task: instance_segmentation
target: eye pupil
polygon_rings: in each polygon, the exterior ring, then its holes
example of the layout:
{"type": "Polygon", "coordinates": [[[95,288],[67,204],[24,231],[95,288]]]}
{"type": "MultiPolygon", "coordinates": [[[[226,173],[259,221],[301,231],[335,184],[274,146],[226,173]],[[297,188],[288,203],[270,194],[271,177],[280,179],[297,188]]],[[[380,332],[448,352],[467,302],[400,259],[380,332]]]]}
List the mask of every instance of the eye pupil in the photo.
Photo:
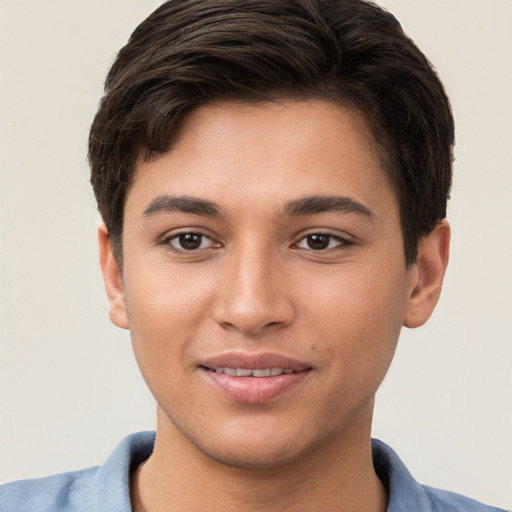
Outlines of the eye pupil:
{"type": "Polygon", "coordinates": [[[315,250],[322,250],[328,248],[329,244],[329,236],[318,234],[314,234],[307,237],[307,243],[309,248],[315,250]]]}
{"type": "Polygon", "coordinates": [[[198,249],[201,245],[202,239],[202,235],[191,233],[188,233],[179,235],[179,243],[182,248],[187,250],[191,250],[198,249]]]}

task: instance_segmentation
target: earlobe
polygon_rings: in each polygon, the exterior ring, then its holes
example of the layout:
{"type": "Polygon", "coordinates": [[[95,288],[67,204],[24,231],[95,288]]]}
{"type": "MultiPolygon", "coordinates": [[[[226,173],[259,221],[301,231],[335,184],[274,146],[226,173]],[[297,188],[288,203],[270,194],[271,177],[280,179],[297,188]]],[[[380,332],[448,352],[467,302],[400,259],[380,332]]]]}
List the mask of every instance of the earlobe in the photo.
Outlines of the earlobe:
{"type": "Polygon", "coordinates": [[[435,227],[433,231],[421,239],[418,246],[418,258],[411,271],[411,287],[406,306],[403,322],[404,326],[412,328],[421,326],[428,320],[438,302],[449,257],[450,228],[447,221],[443,220],[435,227]]]}
{"type": "Polygon", "coordinates": [[[100,263],[109,305],[109,315],[113,324],[121,328],[128,329],[129,327],[128,317],[126,309],[122,276],[118,263],[113,253],[109,236],[108,230],[103,222],[98,229],[98,237],[100,256],[100,263]]]}

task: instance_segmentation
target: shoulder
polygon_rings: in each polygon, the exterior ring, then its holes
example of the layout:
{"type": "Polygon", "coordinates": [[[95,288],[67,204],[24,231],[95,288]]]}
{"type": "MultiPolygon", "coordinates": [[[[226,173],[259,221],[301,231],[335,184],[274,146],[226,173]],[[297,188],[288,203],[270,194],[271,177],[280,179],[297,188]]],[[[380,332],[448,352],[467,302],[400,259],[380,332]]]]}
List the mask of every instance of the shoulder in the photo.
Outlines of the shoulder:
{"type": "Polygon", "coordinates": [[[57,475],[39,479],[17,481],[0,487],[0,512],[127,512],[131,511],[129,484],[131,470],[148,458],[153,449],[155,432],[141,432],[127,437],[121,441],[102,466],[57,475]]]}
{"type": "Polygon", "coordinates": [[[94,483],[98,468],[92,468],[84,470],[66,473],[38,479],[23,480],[0,486],[0,511],[5,512],[52,512],[75,511],[91,509],[94,483]]]}
{"type": "Polygon", "coordinates": [[[375,471],[388,491],[389,501],[387,512],[409,512],[413,511],[430,512],[505,512],[504,510],[486,505],[459,494],[423,485],[416,481],[396,453],[388,446],[380,441],[373,439],[372,444],[373,460],[375,471]]]}
{"type": "Polygon", "coordinates": [[[425,493],[430,503],[432,511],[437,512],[507,512],[502,509],[490,506],[456,493],[427,486],[422,486],[425,493]]]}

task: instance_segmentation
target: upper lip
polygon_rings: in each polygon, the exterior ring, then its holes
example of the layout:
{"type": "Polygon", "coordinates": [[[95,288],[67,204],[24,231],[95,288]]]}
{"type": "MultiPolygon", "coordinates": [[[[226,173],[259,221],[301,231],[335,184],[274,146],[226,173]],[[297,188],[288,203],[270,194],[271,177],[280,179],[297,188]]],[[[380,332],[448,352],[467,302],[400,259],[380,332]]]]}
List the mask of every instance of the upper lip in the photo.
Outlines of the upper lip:
{"type": "Polygon", "coordinates": [[[285,369],[290,369],[296,371],[301,371],[312,368],[311,366],[289,357],[272,353],[262,353],[254,354],[234,351],[213,356],[206,359],[200,362],[200,366],[213,369],[220,367],[254,369],[280,368],[285,369]]]}

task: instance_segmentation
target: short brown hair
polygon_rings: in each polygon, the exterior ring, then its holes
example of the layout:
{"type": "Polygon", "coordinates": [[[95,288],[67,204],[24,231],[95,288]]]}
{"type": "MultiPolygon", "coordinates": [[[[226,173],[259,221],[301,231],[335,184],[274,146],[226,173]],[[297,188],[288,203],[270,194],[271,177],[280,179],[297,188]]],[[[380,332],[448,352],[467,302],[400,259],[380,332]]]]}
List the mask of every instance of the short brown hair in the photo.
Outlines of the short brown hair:
{"type": "Polygon", "coordinates": [[[446,206],[451,184],[452,155],[454,131],[451,109],[443,87],[430,63],[389,12],[365,0],[173,0],[165,3],[139,25],[118,55],[107,76],[104,95],[90,131],[89,152],[92,186],[116,256],[121,257],[124,201],[127,189],[133,179],[139,157],[148,160],[169,151],[172,134],[186,114],[201,104],[217,100],[267,101],[276,98],[322,98],[354,107],[363,113],[384,156],[383,163],[397,194],[407,264],[416,261],[418,240],[430,232],[446,214],[446,206]]]}

